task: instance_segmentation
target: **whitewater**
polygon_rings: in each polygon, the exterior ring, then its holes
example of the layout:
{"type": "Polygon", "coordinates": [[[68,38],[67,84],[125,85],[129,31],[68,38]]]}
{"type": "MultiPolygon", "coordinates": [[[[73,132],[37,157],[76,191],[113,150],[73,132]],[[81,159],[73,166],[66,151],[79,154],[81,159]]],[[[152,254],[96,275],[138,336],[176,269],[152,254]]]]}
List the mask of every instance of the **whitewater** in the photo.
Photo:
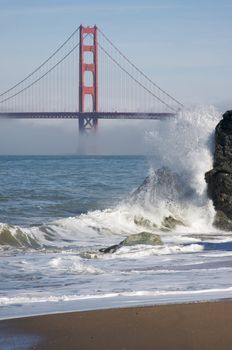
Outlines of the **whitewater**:
{"type": "Polygon", "coordinates": [[[221,232],[213,226],[215,212],[212,203],[207,197],[204,173],[212,168],[212,157],[214,145],[214,129],[220,118],[220,113],[212,107],[200,107],[189,111],[183,111],[173,120],[152,122],[144,135],[149,149],[149,156],[85,156],[30,157],[0,156],[0,222],[0,319],[47,313],[128,306],[211,300],[230,298],[232,294],[232,232],[221,232]],[[158,235],[162,243],[152,245],[148,243],[129,245],[123,245],[114,251],[105,254],[102,249],[119,243],[131,235],[145,233],[158,235]]]}

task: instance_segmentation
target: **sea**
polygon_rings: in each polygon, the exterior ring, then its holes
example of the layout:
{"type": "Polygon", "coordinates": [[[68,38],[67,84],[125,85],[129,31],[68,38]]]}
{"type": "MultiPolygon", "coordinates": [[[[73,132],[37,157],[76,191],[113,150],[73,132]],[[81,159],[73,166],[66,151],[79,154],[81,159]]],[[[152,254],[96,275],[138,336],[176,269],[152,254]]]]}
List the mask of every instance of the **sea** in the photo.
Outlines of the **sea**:
{"type": "Polygon", "coordinates": [[[60,312],[163,304],[225,299],[232,297],[232,233],[220,231],[213,226],[215,212],[212,202],[208,199],[204,173],[212,168],[214,141],[214,128],[222,116],[212,107],[199,107],[192,110],[183,111],[173,120],[152,122],[149,130],[144,135],[150,152],[143,156],[0,156],[0,319],[60,312]],[[160,242],[142,241],[127,245],[121,244],[117,248],[104,251],[104,249],[118,244],[135,234],[159,236],[160,242]]]}

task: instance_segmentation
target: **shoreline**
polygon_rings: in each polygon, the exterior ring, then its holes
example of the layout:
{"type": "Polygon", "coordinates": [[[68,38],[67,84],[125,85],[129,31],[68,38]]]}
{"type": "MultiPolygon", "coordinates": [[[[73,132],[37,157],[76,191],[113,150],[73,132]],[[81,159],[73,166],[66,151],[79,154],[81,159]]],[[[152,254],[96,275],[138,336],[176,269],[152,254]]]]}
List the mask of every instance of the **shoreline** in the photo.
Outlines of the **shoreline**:
{"type": "MultiPolygon", "coordinates": [[[[16,312],[10,315],[9,311],[3,311],[4,307],[2,305],[2,317],[0,313],[0,321],[33,317],[42,316],[46,316],[56,314],[61,314],[81,312],[86,312],[106,310],[124,309],[135,308],[152,307],[166,305],[176,305],[215,302],[228,301],[232,301],[232,296],[221,296],[210,298],[208,294],[207,297],[195,298],[182,298],[174,300],[166,298],[162,300],[153,299],[153,300],[149,298],[142,301],[138,299],[132,299],[128,297],[124,299],[119,301],[113,297],[108,299],[108,298],[104,300],[104,304],[100,299],[100,303],[96,303],[96,298],[86,300],[86,298],[82,304],[79,299],[77,304],[73,303],[73,299],[68,307],[67,306],[68,301],[62,301],[50,303],[49,309],[46,305],[46,303],[32,303],[34,311],[32,314],[31,309],[31,304],[29,304],[28,313],[25,309],[25,305],[23,309],[25,312],[16,312]]],[[[232,286],[228,289],[232,292],[232,286]]]]}
{"type": "Polygon", "coordinates": [[[108,305],[104,306],[102,305],[95,308],[89,307],[91,308],[87,308],[73,309],[74,310],[66,309],[68,310],[63,309],[55,311],[45,311],[40,313],[28,314],[21,314],[13,316],[8,316],[1,318],[0,316],[0,322],[10,320],[22,319],[26,319],[32,317],[39,317],[57,315],[73,314],[82,312],[84,313],[89,312],[108,311],[112,311],[118,309],[130,309],[137,308],[135,309],[151,308],[161,306],[177,305],[200,304],[209,303],[232,302],[232,296],[230,297],[226,297],[215,299],[192,300],[180,301],[179,300],[175,301],[167,302],[168,301],[159,302],[139,303],[128,305],[128,303],[123,305],[117,304],[113,306],[108,305]]]}
{"type": "Polygon", "coordinates": [[[63,350],[81,349],[85,350],[92,349],[125,349],[136,349],[180,350],[197,349],[224,350],[231,349],[232,337],[232,299],[225,300],[159,305],[96,310],[59,313],[0,320],[0,349],[9,350],[13,349],[26,350],[32,349],[39,350],[58,349],[63,350]]]}

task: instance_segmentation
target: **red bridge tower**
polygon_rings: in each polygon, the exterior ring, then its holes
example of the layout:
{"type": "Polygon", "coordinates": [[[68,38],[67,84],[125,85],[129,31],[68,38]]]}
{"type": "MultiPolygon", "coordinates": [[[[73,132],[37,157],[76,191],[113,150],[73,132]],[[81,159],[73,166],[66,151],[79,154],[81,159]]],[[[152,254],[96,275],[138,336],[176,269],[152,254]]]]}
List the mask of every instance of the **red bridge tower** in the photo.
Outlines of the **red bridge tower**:
{"type": "MultiPolygon", "coordinates": [[[[83,113],[86,112],[85,107],[85,96],[90,94],[92,101],[92,110],[87,112],[98,112],[98,52],[97,31],[97,27],[83,27],[81,24],[80,29],[80,44],[79,67],[80,70],[79,75],[79,112],[83,113]],[[85,72],[90,71],[92,74],[93,82],[92,86],[87,86],[85,83],[85,72]],[[91,63],[85,63],[85,52],[91,52],[93,57],[91,63]],[[85,40],[91,36],[91,43],[86,45],[85,40]]],[[[79,119],[79,128],[80,132],[86,132],[93,129],[96,130],[98,122],[97,117],[90,117],[80,116],[79,119]]]]}

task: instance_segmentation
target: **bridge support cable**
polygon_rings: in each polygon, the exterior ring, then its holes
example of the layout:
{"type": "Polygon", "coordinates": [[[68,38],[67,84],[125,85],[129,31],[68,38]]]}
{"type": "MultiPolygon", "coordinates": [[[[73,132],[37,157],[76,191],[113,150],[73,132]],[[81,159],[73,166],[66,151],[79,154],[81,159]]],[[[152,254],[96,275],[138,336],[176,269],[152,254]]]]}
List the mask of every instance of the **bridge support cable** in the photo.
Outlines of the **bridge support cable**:
{"type": "Polygon", "coordinates": [[[109,110],[113,111],[138,112],[164,112],[164,106],[167,112],[173,111],[176,112],[176,108],[169,104],[170,100],[166,102],[163,97],[156,91],[152,91],[138,72],[139,71],[132,71],[128,69],[128,65],[126,61],[121,59],[121,57],[117,51],[116,52],[112,46],[106,46],[102,40],[98,42],[99,47],[100,67],[99,65],[100,76],[106,69],[109,73],[103,78],[104,84],[100,84],[99,92],[100,96],[99,100],[101,103],[99,107],[101,111],[109,110]],[[111,108],[108,109],[105,102],[111,100],[111,108]],[[107,99],[103,98],[107,95],[107,99]]]}
{"type": "Polygon", "coordinates": [[[64,110],[70,110],[77,111],[78,97],[78,87],[79,77],[78,60],[79,34],[80,27],[78,27],[60,47],[46,60],[36,69],[25,78],[0,95],[0,112],[8,111],[23,111],[51,111],[55,109],[63,111],[64,110]],[[66,102],[64,101],[67,96],[66,102]]]}
{"type": "Polygon", "coordinates": [[[168,104],[146,87],[137,79],[130,73],[119,63],[105,50],[101,44],[99,44],[99,46],[104,53],[122,70],[125,73],[135,82],[143,89],[146,91],[156,99],[162,103],[171,110],[175,112],[177,112],[177,110],[170,105],[168,104]]]}
{"type": "MultiPolygon", "coordinates": [[[[123,61],[127,62],[129,66],[134,69],[132,75],[135,76],[137,71],[137,79],[135,80],[141,80],[141,76],[142,77],[152,86],[159,92],[162,94],[162,95],[164,99],[164,95],[169,101],[169,103],[167,101],[164,103],[168,104],[174,104],[173,108],[177,110],[181,108],[184,108],[184,105],[179,101],[165,91],[159,86],[156,84],[143,72],[130,60],[126,57],[110,39],[99,29],[99,33],[109,45],[110,46],[115,50],[122,59],[123,61]],[[138,76],[140,76],[140,79],[138,79],[138,76]]],[[[119,59],[118,62],[121,66],[122,64],[119,59]]],[[[157,91],[155,95],[158,95],[157,91]]],[[[146,84],[141,84],[144,85],[146,84]]]]}
{"type": "Polygon", "coordinates": [[[65,42],[58,47],[47,59],[28,75],[22,80],[20,81],[16,84],[2,93],[0,93],[0,98],[8,93],[13,90],[21,84],[23,83],[30,78],[42,68],[57,54],[61,51],[70,40],[79,32],[80,28],[79,26],[65,41],[65,42]]]}

